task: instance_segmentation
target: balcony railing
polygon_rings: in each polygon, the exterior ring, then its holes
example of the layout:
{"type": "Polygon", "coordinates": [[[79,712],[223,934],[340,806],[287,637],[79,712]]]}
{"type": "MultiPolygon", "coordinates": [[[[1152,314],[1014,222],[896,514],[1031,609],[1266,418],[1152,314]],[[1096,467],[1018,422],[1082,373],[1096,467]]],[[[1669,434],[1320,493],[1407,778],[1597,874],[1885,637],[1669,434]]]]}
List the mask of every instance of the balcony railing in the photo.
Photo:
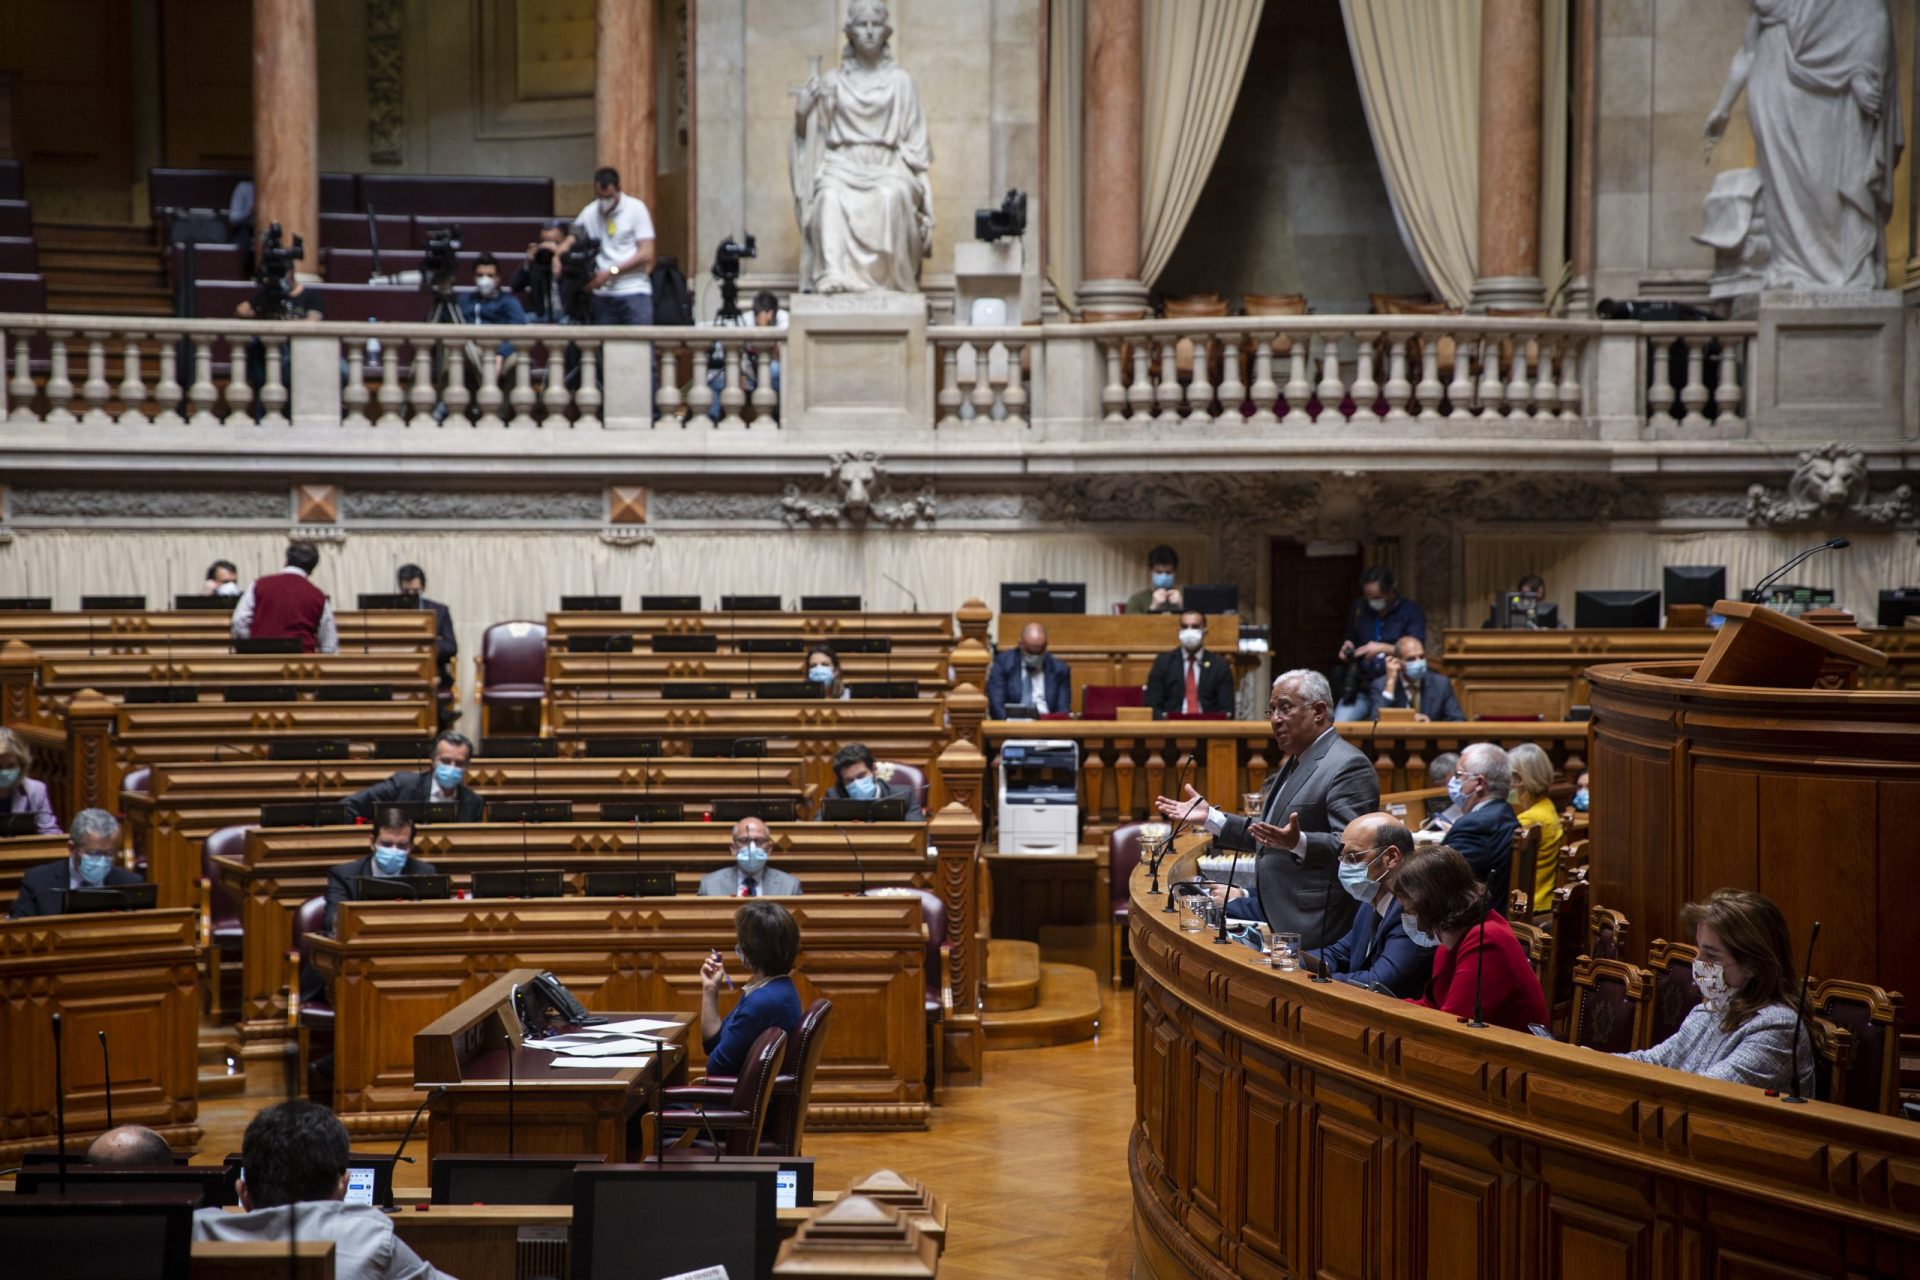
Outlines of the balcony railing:
{"type": "MultiPolygon", "coordinates": [[[[929,327],[923,425],[929,430],[1014,436],[1038,428],[1083,431],[1203,427],[1278,441],[1313,428],[1362,439],[1368,430],[1596,438],[1730,438],[1747,434],[1753,323],[1663,324],[1511,317],[1304,316],[1223,318],[989,328],[929,327]]],[[[530,431],[797,429],[781,420],[780,381],[804,374],[808,342],[784,331],[722,328],[490,327],[0,315],[4,422],[7,426],[530,431]]]]}

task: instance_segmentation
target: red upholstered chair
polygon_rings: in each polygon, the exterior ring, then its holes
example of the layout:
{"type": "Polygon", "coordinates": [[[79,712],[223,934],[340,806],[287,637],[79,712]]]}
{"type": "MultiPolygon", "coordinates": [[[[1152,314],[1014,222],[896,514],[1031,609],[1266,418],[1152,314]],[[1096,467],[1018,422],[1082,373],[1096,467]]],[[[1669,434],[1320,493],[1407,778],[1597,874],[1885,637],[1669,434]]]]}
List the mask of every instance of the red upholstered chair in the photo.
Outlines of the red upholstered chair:
{"type": "Polygon", "coordinates": [[[1613,959],[1598,959],[1582,955],[1575,966],[1571,1035],[1572,1044],[1612,1053],[1626,1052],[1640,1046],[1645,1039],[1652,1012],[1653,976],[1644,969],[1613,959]]]}
{"type": "Polygon", "coordinates": [[[1851,1059],[1839,1072],[1832,1091],[1832,1100],[1847,1106],[1889,1114],[1895,1113],[1898,1090],[1898,1029],[1901,994],[1868,984],[1836,979],[1818,982],[1813,991],[1811,1010],[1847,1032],[1851,1043],[1851,1059]]]}
{"type": "Polygon", "coordinates": [[[926,771],[917,766],[896,761],[876,761],[875,772],[882,781],[912,786],[916,804],[925,813],[927,807],[929,790],[926,771]]]}
{"type": "Polygon", "coordinates": [[[1697,955],[1697,948],[1691,944],[1667,942],[1663,939],[1655,939],[1648,946],[1648,967],[1655,976],[1654,1006],[1645,1047],[1660,1043],[1674,1034],[1701,998],[1693,978],[1692,965],[1697,955]]]}
{"type": "MultiPolygon", "coordinates": [[[[800,1157],[811,1093],[824,1048],[826,1027],[832,1011],[832,1001],[817,998],[804,1012],[794,1035],[792,1052],[784,1070],[776,1078],[766,1125],[758,1148],[761,1156],[800,1157]]],[[[701,1085],[688,1088],[730,1091],[738,1081],[736,1077],[708,1075],[701,1085]]],[[[677,1096],[678,1090],[672,1087],[665,1091],[670,1103],[677,1096]]]]}
{"type": "Polygon", "coordinates": [[[1144,707],[1144,689],[1137,685],[1089,685],[1084,687],[1082,698],[1082,718],[1090,720],[1115,720],[1115,709],[1122,707],[1144,707]]]}
{"type": "Polygon", "coordinates": [[[1140,831],[1143,823],[1130,823],[1115,828],[1109,836],[1108,848],[1110,882],[1111,982],[1116,987],[1121,985],[1125,976],[1123,967],[1127,954],[1126,936],[1129,914],[1129,881],[1142,856],[1140,831]]]}
{"type": "Polygon", "coordinates": [[[202,843],[202,874],[209,882],[209,925],[214,954],[208,994],[209,1016],[218,1024],[228,995],[226,978],[230,970],[233,980],[233,998],[238,999],[243,931],[240,910],[223,883],[214,858],[240,859],[243,855],[248,826],[230,826],[213,831],[202,843]]]}
{"type": "Polygon", "coordinates": [[[1556,1031],[1563,1031],[1571,1017],[1573,1000],[1573,976],[1575,963],[1586,947],[1589,930],[1588,912],[1590,887],[1585,881],[1579,881],[1554,890],[1551,923],[1554,952],[1551,962],[1543,972],[1543,988],[1548,1001],[1552,1023],[1556,1031]]]}
{"type": "Polygon", "coordinates": [[[134,792],[144,794],[148,791],[151,781],[151,768],[143,765],[130,770],[123,776],[121,787],[123,792],[134,792]]]}
{"type": "Polygon", "coordinates": [[[713,1152],[715,1145],[704,1136],[710,1132],[720,1148],[719,1154],[748,1157],[759,1152],[776,1080],[786,1052],[787,1033],[771,1026],[756,1039],[730,1089],[683,1086],[663,1090],[663,1106],[658,1123],[683,1135],[676,1147],[713,1152]],[[679,1109],[665,1109],[678,1102],[679,1109]]]}
{"type": "Polygon", "coordinates": [[[924,975],[925,979],[924,1008],[927,1031],[928,1099],[936,1103],[938,1088],[944,1078],[944,1043],[941,1025],[952,1012],[954,998],[950,983],[951,948],[947,943],[947,911],[945,901],[931,891],[913,887],[900,886],[869,889],[866,896],[917,896],[922,904],[925,945],[924,975]]]}
{"type": "MultiPolygon", "coordinates": [[[[305,1087],[309,1085],[307,1068],[310,1057],[331,1055],[334,1041],[335,1011],[323,986],[316,981],[309,981],[303,991],[303,976],[311,972],[311,936],[324,934],[325,895],[317,895],[303,902],[295,911],[293,924],[294,950],[290,956],[288,983],[290,1009],[299,1044],[299,1078],[305,1087]]],[[[314,1099],[331,1104],[330,1096],[314,1099]]]]}
{"type": "Polygon", "coordinates": [[[545,687],[546,627],[542,622],[512,621],[491,625],[483,635],[479,674],[483,738],[494,735],[494,716],[499,712],[508,715],[523,732],[539,732],[539,713],[545,687]]]}

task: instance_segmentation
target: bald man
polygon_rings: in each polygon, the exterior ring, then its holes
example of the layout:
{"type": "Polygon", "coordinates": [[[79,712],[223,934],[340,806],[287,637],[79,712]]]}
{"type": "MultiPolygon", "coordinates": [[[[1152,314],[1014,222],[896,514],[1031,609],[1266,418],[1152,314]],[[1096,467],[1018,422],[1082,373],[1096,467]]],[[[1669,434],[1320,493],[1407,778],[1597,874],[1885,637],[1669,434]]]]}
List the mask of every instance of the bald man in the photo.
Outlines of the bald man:
{"type": "Polygon", "coordinates": [[[1337,874],[1343,891],[1360,904],[1350,929],[1318,954],[1330,976],[1358,985],[1386,990],[1405,999],[1422,994],[1431,971],[1433,949],[1418,945],[1402,926],[1402,911],[1391,890],[1391,882],[1402,858],[1414,850],[1412,834],[1398,818],[1386,812],[1370,812],[1351,820],[1341,832],[1337,874]]]}
{"type": "Polygon", "coordinates": [[[1048,636],[1045,626],[1031,622],[1023,630],[1019,646],[999,652],[991,664],[986,687],[990,719],[1005,719],[1008,707],[1028,707],[1036,714],[1066,714],[1072,711],[1071,677],[1068,664],[1048,652],[1048,636]]]}
{"type": "Polygon", "coordinates": [[[101,1134],[90,1144],[85,1154],[86,1164],[98,1166],[135,1167],[167,1166],[174,1163],[174,1154],[168,1141],[156,1132],[141,1125],[128,1124],[116,1127],[101,1134]]]}
{"type": "Polygon", "coordinates": [[[700,896],[752,897],[767,896],[797,896],[803,893],[801,882],[794,876],[770,867],[771,835],[766,823],[761,818],[749,816],[741,819],[733,827],[730,842],[735,864],[716,870],[703,877],[696,892],[700,896]]]}

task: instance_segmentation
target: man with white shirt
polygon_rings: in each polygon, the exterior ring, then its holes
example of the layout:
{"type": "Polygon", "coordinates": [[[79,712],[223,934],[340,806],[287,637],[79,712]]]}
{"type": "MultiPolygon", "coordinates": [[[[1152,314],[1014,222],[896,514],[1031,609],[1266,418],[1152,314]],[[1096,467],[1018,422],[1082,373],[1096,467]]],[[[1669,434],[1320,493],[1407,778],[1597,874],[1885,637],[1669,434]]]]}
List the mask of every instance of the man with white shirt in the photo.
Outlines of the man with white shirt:
{"type": "Polygon", "coordinates": [[[1019,645],[998,653],[991,664],[986,687],[990,719],[1004,719],[1007,707],[1019,706],[1031,708],[1034,714],[1071,712],[1072,691],[1068,664],[1048,652],[1048,635],[1044,625],[1032,622],[1024,628],[1019,645]]]}
{"type": "Polygon", "coordinates": [[[581,238],[597,242],[596,273],[589,279],[591,320],[596,325],[651,325],[654,311],[650,273],[654,264],[655,228],[645,203],[621,191],[619,173],[611,167],[601,167],[594,175],[596,198],[574,219],[569,233],[553,256],[552,269],[556,277],[561,273],[563,255],[581,238]]]}
{"type": "Polygon", "coordinates": [[[1213,809],[1189,783],[1180,801],[1161,796],[1154,803],[1161,814],[1211,831],[1219,848],[1254,852],[1254,895],[1227,903],[1229,916],[1266,920],[1274,931],[1300,934],[1304,948],[1315,951],[1345,935],[1358,904],[1337,885],[1337,869],[1342,830],[1356,817],[1380,809],[1378,776],[1366,755],[1339,737],[1334,727],[1332,692],[1324,675],[1310,670],[1293,670],[1276,677],[1271,691],[1269,724],[1286,760],[1266,783],[1259,817],[1237,815],[1213,809]]]}
{"type": "Polygon", "coordinates": [[[300,641],[303,652],[338,653],[339,647],[337,627],[329,598],[309,581],[319,562],[319,551],[311,542],[297,541],[288,545],[283,570],[257,578],[243,593],[233,613],[230,626],[232,636],[238,639],[294,638],[300,641]]]}
{"type": "Polygon", "coordinates": [[[357,821],[369,820],[377,809],[393,805],[452,802],[456,807],[456,821],[467,823],[483,821],[485,800],[463,783],[473,755],[472,741],[459,732],[445,731],[435,739],[433,767],[425,772],[403,770],[348,797],[344,804],[351,818],[357,821]]]}

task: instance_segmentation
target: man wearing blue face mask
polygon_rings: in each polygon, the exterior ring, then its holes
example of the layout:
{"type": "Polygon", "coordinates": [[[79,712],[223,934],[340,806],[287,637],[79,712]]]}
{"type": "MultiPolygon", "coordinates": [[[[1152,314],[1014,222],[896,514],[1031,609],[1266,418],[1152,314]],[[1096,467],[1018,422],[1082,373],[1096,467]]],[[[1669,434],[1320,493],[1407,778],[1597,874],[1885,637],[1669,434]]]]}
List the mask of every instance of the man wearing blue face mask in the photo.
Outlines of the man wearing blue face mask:
{"type": "Polygon", "coordinates": [[[824,799],[849,799],[863,801],[903,798],[906,804],[904,821],[924,821],[924,814],[915,789],[907,784],[880,777],[875,758],[865,744],[845,745],[832,760],[838,784],[828,790],[824,799]]]}
{"type": "Polygon", "coordinates": [[[61,914],[64,909],[64,896],[68,891],[83,888],[114,887],[144,883],[139,875],[115,864],[120,842],[120,825],[112,815],[101,809],[89,808],[74,816],[69,835],[69,857],[28,869],[10,911],[10,918],[61,914]]]}
{"type": "Polygon", "coordinates": [[[1132,594],[1127,601],[1126,611],[1129,615],[1155,613],[1178,612],[1183,606],[1182,592],[1176,584],[1179,560],[1177,552],[1169,546],[1163,544],[1154,547],[1148,554],[1150,585],[1132,594]]]}
{"type": "Polygon", "coordinates": [[[765,821],[751,816],[742,819],[733,826],[730,843],[734,864],[705,875],[696,890],[699,896],[755,897],[765,896],[797,896],[803,892],[800,881],[794,876],[770,867],[768,863],[771,846],[770,833],[765,821]]]}
{"type": "Polygon", "coordinates": [[[1395,643],[1393,656],[1387,659],[1386,674],[1371,681],[1367,719],[1377,718],[1383,708],[1413,709],[1415,722],[1462,721],[1465,717],[1447,677],[1431,671],[1428,667],[1423,640],[1409,634],[1395,643]]]}
{"type": "Polygon", "coordinates": [[[329,869],[326,890],[325,931],[334,934],[340,903],[355,900],[357,882],[361,877],[382,878],[436,874],[434,865],[412,856],[415,828],[412,819],[404,810],[388,808],[377,812],[368,854],[329,869]]]}
{"type": "Polygon", "coordinates": [[[357,821],[369,821],[376,810],[386,806],[450,802],[454,804],[456,820],[465,823],[483,820],[485,805],[484,799],[464,783],[473,755],[473,743],[460,733],[445,730],[434,741],[433,767],[426,771],[403,770],[348,797],[344,804],[349,816],[357,821]]]}
{"type": "Polygon", "coordinates": [[[1342,832],[1337,873],[1343,890],[1361,904],[1348,933],[1318,953],[1330,976],[1358,985],[1384,988],[1399,997],[1410,998],[1422,993],[1431,972],[1433,950],[1413,939],[1402,926],[1402,910],[1390,891],[1392,876],[1401,859],[1413,852],[1414,842],[1408,829],[1391,814],[1375,811],[1352,820],[1342,832]]]}

